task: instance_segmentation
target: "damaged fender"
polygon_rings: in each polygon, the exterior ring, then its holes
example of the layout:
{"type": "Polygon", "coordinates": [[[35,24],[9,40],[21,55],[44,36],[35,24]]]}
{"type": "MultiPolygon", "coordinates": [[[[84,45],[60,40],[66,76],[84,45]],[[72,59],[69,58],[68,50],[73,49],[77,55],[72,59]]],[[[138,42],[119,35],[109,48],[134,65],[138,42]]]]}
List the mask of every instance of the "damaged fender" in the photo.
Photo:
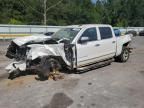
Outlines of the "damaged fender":
{"type": "Polygon", "coordinates": [[[58,44],[48,45],[43,44],[45,45],[36,44],[30,45],[27,46],[30,47],[30,50],[27,54],[27,59],[30,60],[35,60],[35,59],[40,57],[41,58],[47,56],[47,57],[50,56],[54,56],[61,57],[68,66],[70,66],[71,63],[67,60],[64,49],[64,44],[62,43],[58,44]]]}

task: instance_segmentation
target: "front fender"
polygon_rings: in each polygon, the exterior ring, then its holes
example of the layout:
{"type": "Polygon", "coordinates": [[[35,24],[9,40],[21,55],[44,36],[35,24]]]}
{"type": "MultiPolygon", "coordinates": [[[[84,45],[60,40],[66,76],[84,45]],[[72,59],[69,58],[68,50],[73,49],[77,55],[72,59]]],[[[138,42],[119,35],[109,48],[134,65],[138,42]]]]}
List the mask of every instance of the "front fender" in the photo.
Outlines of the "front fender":
{"type": "Polygon", "coordinates": [[[71,63],[67,60],[66,55],[64,49],[64,44],[59,44],[47,45],[43,44],[45,45],[31,45],[27,46],[31,48],[30,49],[27,54],[27,59],[30,60],[34,60],[38,58],[46,57],[53,56],[57,57],[61,57],[65,63],[69,66],[71,63]]]}

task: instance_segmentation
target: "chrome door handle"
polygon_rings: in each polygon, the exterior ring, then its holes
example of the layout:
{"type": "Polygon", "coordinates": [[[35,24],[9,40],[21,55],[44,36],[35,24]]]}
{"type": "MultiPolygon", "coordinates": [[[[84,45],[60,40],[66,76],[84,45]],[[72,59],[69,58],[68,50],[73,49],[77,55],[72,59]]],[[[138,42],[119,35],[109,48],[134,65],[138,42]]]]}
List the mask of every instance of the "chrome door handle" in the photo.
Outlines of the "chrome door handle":
{"type": "Polygon", "coordinates": [[[101,45],[99,44],[94,45],[97,47],[101,45]]]}

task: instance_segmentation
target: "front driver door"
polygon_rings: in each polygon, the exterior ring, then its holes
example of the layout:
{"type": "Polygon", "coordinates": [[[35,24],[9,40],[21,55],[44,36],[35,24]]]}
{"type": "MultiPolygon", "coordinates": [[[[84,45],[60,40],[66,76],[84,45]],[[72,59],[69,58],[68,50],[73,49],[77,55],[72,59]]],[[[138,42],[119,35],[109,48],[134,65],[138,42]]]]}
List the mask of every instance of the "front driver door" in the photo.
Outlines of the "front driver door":
{"type": "Polygon", "coordinates": [[[81,67],[89,64],[96,61],[98,59],[96,58],[100,56],[99,52],[100,50],[100,45],[98,40],[96,27],[93,27],[91,28],[86,29],[80,37],[77,43],[77,63],[78,67],[81,67]],[[81,37],[88,37],[88,40],[85,42],[81,42],[79,41],[83,38],[81,37]]]}

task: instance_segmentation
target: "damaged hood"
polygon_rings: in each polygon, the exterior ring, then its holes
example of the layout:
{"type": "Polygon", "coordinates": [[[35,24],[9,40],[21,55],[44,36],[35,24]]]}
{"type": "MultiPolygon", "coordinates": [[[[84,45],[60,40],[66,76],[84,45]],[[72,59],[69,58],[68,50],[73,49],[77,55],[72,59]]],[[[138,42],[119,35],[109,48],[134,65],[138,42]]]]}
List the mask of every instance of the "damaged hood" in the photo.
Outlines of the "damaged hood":
{"type": "Polygon", "coordinates": [[[50,39],[51,37],[52,36],[47,36],[35,34],[35,35],[23,37],[20,37],[13,40],[13,42],[19,46],[21,46],[27,43],[32,42],[39,42],[43,41],[47,39],[50,39]]]}

